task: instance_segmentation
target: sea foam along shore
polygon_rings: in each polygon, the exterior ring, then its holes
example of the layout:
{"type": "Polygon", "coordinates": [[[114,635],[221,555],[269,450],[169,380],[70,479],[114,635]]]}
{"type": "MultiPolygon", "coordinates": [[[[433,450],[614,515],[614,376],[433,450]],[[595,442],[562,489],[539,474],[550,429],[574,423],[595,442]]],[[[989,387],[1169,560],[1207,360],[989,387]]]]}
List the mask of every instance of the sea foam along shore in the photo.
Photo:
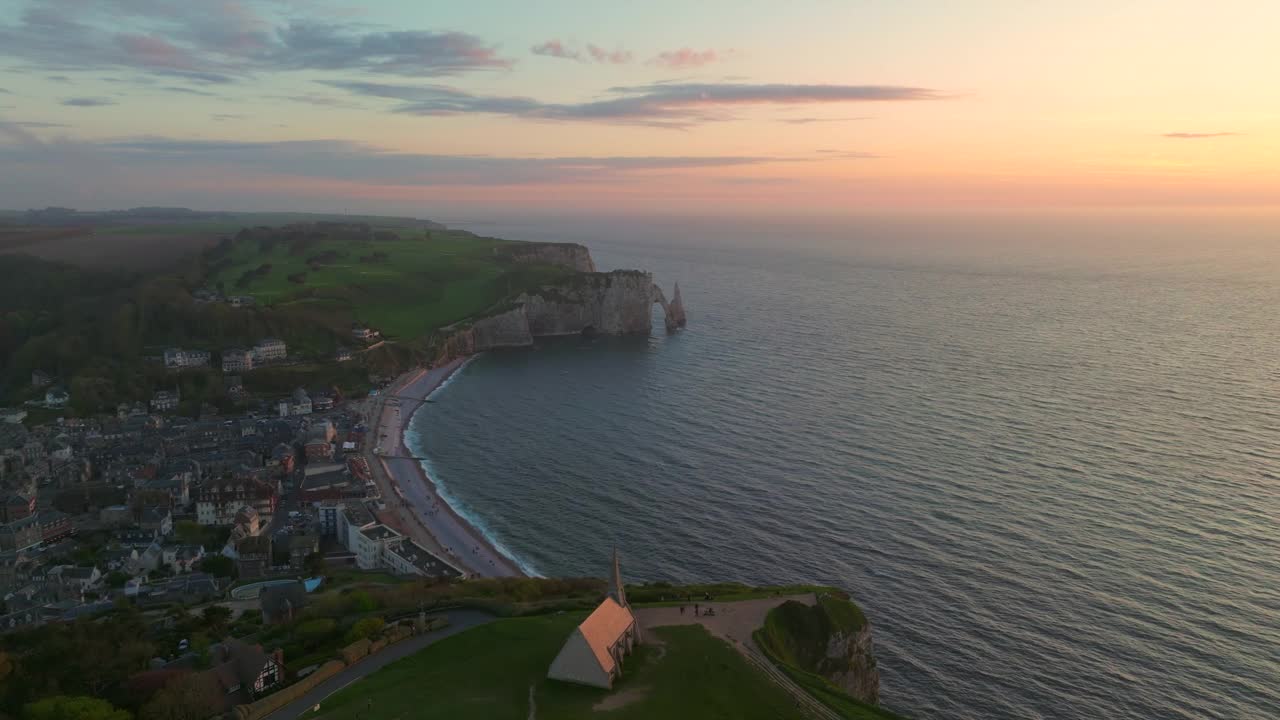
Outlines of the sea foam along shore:
{"type": "Polygon", "coordinates": [[[411,371],[400,378],[387,390],[382,412],[377,419],[376,437],[384,437],[380,461],[417,521],[454,563],[477,576],[521,576],[527,573],[471,522],[461,514],[430,478],[414,447],[410,447],[406,437],[413,417],[424,405],[426,399],[473,358],[457,358],[434,369],[411,371]],[[387,448],[386,443],[394,438],[394,446],[387,448]]]}

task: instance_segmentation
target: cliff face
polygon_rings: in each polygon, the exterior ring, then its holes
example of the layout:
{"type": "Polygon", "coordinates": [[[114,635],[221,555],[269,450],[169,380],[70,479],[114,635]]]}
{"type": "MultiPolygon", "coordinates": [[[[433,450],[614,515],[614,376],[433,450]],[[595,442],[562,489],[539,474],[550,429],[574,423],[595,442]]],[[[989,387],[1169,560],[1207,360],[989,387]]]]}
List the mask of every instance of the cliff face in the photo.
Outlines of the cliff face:
{"type": "Polygon", "coordinates": [[[539,264],[559,266],[586,273],[596,273],[596,267],[588,249],[583,245],[568,243],[519,243],[504,248],[498,252],[511,262],[526,264],[539,264]]]}
{"type": "Polygon", "coordinates": [[[827,644],[824,662],[819,662],[819,672],[855,698],[871,704],[878,704],[880,679],[874,656],[870,624],[864,624],[861,629],[846,633],[836,632],[831,635],[827,644]]]}
{"type": "Polygon", "coordinates": [[[757,642],[777,660],[824,677],[854,698],[870,704],[879,704],[879,675],[874,656],[871,628],[858,606],[841,593],[820,593],[814,606],[790,600],[771,610],[766,619],[765,627],[755,635],[757,642]]]}
{"type": "Polygon", "coordinates": [[[531,346],[535,337],[578,335],[610,335],[649,334],[652,329],[652,306],[656,301],[666,309],[666,326],[669,331],[677,327],[668,304],[649,273],[637,271],[615,271],[607,273],[580,273],[559,284],[522,294],[513,300],[510,307],[496,314],[445,330],[440,356],[444,359],[491,349],[531,346]]]}

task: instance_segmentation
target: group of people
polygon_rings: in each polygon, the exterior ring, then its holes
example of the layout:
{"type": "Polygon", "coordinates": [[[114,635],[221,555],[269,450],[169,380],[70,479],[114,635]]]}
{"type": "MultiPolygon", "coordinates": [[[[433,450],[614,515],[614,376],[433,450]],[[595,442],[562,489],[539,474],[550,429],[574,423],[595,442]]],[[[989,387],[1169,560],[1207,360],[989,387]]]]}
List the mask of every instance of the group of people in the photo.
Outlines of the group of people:
{"type": "MultiPolygon", "coordinates": [[[[696,603],[693,606],[693,614],[696,616],[715,616],[715,612],[713,608],[709,606],[702,610],[700,604],[696,603]]],[[[686,607],[685,605],[679,605],[680,614],[684,614],[686,607]]]]}

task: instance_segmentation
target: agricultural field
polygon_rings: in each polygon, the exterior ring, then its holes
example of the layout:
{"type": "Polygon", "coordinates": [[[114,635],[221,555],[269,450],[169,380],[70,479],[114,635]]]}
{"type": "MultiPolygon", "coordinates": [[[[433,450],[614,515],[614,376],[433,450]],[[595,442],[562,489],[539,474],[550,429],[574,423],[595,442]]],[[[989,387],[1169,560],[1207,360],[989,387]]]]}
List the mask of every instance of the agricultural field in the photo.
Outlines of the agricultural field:
{"type": "Polygon", "coordinates": [[[274,241],[271,236],[241,238],[210,255],[207,283],[230,295],[251,295],[260,306],[283,308],[305,305],[317,310],[329,306],[350,314],[352,319],[380,330],[386,337],[406,340],[421,337],[433,330],[481,312],[522,289],[562,278],[568,271],[556,267],[511,266],[495,260],[495,250],[511,242],[458,231],[401,230],[380,232],[379,239],[357,239],[342,236],[274,241]]]}

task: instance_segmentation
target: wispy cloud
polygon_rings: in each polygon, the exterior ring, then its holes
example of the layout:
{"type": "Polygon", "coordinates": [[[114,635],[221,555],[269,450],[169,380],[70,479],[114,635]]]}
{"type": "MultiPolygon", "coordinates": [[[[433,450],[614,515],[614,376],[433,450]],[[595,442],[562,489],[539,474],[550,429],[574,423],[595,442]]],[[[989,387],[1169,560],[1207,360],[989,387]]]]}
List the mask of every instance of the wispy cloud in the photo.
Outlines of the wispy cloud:
{"type": "Polygon", "coordinates": [[[699,51],[686,47],[675,50],[661,52],[651,60],[650,64],[676,69],[698,68],[712,63],[720,59],[716,51],[711,49],[699,51]]]}
{"type": "Polygon", "coordinates": [[[194,95],[210,97],[219,97],[218,93],[210,92],[205,90],[193,88],[177,86],[165,86],[158,89],[173,93],[194,95]]]}
{"type": "Polygon", "coordinates": [[[568,49],[559,39],[552,39],[536,45],[531,48],[531,52],[536,55],[573,60],[581,60],[581,53],[575,50],[568,49]]]}
{"type": "Polygon", "coordinates": [[[855,117],[840,117],[834,118],[812,117],[784,118],[777,119],[777,122],[788,124],[803,125],[807,124],[833,122],[843,122],[865,120],[870,119],[870,116],[857,116],[855,117]]]}
{"type": "Polygon", "coordinates": [[[513,62],[498,55],[497,49],[471,34],[452,31],[382,29],[356,23],[301,17],[299,8],[294,6],[291,21],[279,25],[255,11],[255,5],[234,0],[199,2],[181,0],[46,0],[28,3],[13,22],[0,25],[0,55],[24,62],[26,67],[57,71],[120,70],[182,78],[198,83],[228,83],[256,75],[295,70],[341,70],[418,77],[444,76],[479,70],[509,68],[513,62]]]}
{"type": "Polygon", "coordinates": [[[178,139],[161,137],[144,137],[92,142],[43,143],[18,124],[5,124],[10,143],[0,142],[0,161],[8,166],[64,164],[66,177],[80,177],[80,169],[125,168],[134,173],[195,169],[253,175],[304,178],[386,185],[423,186],[494,186],[591,182],[635,173],[675,172],[802,162],[806,159],[760,156],[604,156],[518,157],[403,153],[343,140],[259,142],[178,139]]]}
{"type": "Polygon", "coordinates": [[[757,105],[811,105],[847,103],[937,100],[946,97],[937,91],[918,87],[720,83],[660,83],[609,88],[607,98],[577,103],[547,103],[528,97],[479,95],[448,86],[404,86],[370,82],[333,81],[325,83],[354,94],[402,101],[392,112],[426,116],[446,116],[472,113],[501,115],[551,121],[578,121],[645,125],[670,128],[684,128],[700,123],[734,119],[734,108],[757,105]]]}
{"type": "Polygon", "coordinates": [[[1172,132],[1163,134],[1163,137],[1174,139],[1203,139],[1234,136],[1240,135],[1239,133],[1233,132],[1172,132]]]}
{"type": "Polygon", "coordinates": [[[60,103],[65,106],[76,107],[97,107],[115,105],[116,101],[109,98],[95,97],[78,97],[65,99],[60,103]]]}
{"type": "Polygon", "coordinates": [[[582,62],[592,62],[610,64],[625,64],[631,62],[633,54],[625,49],[607,50],[602,47],[592,43],[587,43],[584,50],[579,50],[568,46],[558,39],[552,39],[533,46],[530,50],[533,54],[543,56],[582,62]]]}
{"type": "Polygon", "coordinates": [[[14,125],[25,128],[47,129],[48,128],[66,128],[71,126],[61,123],[37,121],[9,121],[14,125]]]}
{"type": "Polygon", "coordinates": [[[621,49],[610,51],[596,45],[588,43],[587,47],[587,51],[590,57],[597,62],[601,63],[618,64],[625,64],[631,62],[633,56],[631,52],[621,49]]]}

